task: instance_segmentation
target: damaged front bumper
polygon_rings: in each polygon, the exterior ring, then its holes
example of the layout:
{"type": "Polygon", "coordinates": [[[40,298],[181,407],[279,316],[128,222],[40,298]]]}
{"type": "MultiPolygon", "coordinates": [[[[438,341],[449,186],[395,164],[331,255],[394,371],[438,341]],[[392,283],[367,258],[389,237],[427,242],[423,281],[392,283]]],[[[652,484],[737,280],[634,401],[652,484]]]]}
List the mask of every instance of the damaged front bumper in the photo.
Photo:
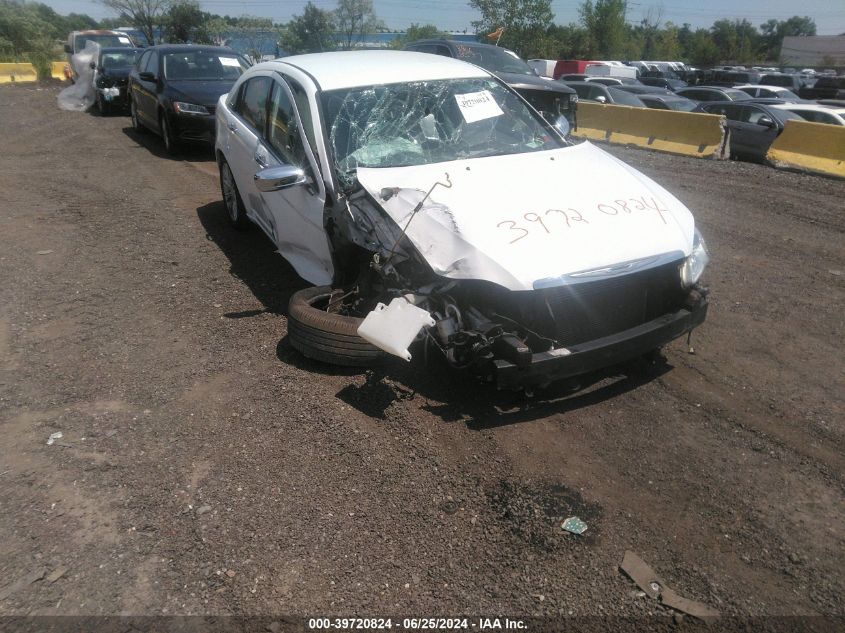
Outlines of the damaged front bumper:
{"type": "Polygon", "coordinates": [[[543,385],[562,379],[583,374],[630,360],[656,349],[687,333],[704,322],[708,307],[707,295],[703,293],[697,296],[694,302],[681,309],[618,333],[564,348],[532,354],[530,363],[520,366],[506,360],[494,359],[486,376],[501,389],[516,389],[543,385]]]}

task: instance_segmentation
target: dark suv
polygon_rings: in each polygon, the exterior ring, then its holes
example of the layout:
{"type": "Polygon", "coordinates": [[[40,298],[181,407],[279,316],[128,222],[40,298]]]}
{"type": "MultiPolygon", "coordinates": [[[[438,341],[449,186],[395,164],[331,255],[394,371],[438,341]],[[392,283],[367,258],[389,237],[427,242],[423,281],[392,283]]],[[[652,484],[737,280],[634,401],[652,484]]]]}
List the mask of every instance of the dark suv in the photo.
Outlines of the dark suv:
{"type": "Polygon", "coordinates": [[[806,86],[801,88],[799,92],[799,96],[804,99],[816,100],[821,99],[845,99],[845,75],[841,76],[823,76],[818,79],[812,87],[806,86]]]}
{"type": "Polygon", "coordinates": [[[553,125],[561,115],[565,117],[571,127],[575,127],[578,96],[574,90],[564,84],[538,76],[526,63],[513,52],[504,48],[481,43],[449,40],[445,39],[432,39],[413,42],[405,46],[404,50],[436,54],[459,59],[476,65],[494,74],[522,96],[553,125]]]}

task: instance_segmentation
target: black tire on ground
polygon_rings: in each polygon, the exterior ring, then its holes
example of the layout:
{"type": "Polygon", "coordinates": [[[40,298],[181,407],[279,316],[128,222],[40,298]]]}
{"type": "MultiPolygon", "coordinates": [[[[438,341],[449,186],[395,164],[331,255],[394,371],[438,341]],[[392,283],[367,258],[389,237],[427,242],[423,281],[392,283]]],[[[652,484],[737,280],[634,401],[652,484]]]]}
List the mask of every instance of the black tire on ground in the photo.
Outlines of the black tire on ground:
{"type": "Polygon", "coordinates": [[[145,132],[147,130],[141,122],[138,115],[136,102],[135,102],[134,98],[130,98],[130,115],[131,119],[132,127],[135,132],[140,134],[145,132]]]}
{"type": "Polygon", "coordinates": [[[101,94],[98,92],[96,99],[96,103],[98,111],[101,116],[106,116],[110,113],[110,109],[109,105],[104,100],[101,94]]]}
{"type": "Polygon", "coordinates": [[[307,288],[296,293],[290,299],[288,310],[288,333],[292,347],[309,358],[334,365],[367,367],[379,364],[386,358],[387,354],[358,335],[357,330],[363,319],[328,312],[314,305],[324,304],[331,296],[332,288],[328,286],[307,288]]]}
{"type": "Polygon", "coordinates": [[[173,156],[177,154],[179,149],[179,143],[172,129],[172,125],[169,121],[165,113],[161,111],[159,120],[161,135],[165,150],[168,155],[173,156]]]}

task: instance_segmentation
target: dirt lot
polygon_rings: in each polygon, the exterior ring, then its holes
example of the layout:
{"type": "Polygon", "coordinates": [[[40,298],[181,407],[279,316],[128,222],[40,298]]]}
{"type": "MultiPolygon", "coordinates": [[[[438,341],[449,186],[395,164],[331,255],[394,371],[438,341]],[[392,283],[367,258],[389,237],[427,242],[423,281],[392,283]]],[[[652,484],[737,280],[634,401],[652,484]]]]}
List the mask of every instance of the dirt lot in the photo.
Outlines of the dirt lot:
{"type": "Polygon", "coordinates": [[[377,372],[336,370],[301,358],[287,343],[285,311],[290,294],[304,285],[258,230],[239,235],[227,228],[211,151],[195,148],[176,161],[163,156],[159,140],[131,132],[128,118],[60,112],[54,85],[0,88],[0,614],[530,614],[662,616],[672,613],[643,596],[617,568],[626,550],[636,551],[677,592],[734,616],[845,614],[845,408],[843,347],[845,183],[746,164],[697,160],[625,149],[610,150],[665,185],[693,210],[712,250],[710,319],[693,335],[694,355],[679,340],[666,351],[667,364],[606,376],[574,393],[557,387],[529,399],[497,392],[436,365],[394,363],[377,372]],[[576,514],[590,525],[582,537],[565,534],[559,523],[576,514]]]}

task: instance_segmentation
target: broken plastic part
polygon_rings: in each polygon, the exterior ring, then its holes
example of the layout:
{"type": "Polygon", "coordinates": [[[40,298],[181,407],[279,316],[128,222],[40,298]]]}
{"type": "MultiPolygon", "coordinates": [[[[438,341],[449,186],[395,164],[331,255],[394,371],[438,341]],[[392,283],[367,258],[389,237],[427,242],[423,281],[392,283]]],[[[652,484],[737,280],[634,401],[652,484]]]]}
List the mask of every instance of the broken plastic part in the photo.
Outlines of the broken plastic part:
{"type": "Polygon", "coordinates": [[[94,104],[96,96],[96,88],[94,82],[95,68],[91,68],[92,61],[95,65],[99,57],[100,45],[89,40],[81,51],[71,57],[71,64],[76,74],[76,79],[75,83],[61,91],[57,98],[59,107],[64,110],[75,111],[86,111],[94,104]]]}
{"type": "Polygon", "coordinates": [[[377,304],[376,308],[368,314],[359,327],[357,332],[361,337],[383,350],[407,361],[411,361],[411,355],[407,348],[423,327],[434,327],[435,321],[427,311],[413,305],[403,298],[394,298],[387,307],[382,303],[377,304]]]}

